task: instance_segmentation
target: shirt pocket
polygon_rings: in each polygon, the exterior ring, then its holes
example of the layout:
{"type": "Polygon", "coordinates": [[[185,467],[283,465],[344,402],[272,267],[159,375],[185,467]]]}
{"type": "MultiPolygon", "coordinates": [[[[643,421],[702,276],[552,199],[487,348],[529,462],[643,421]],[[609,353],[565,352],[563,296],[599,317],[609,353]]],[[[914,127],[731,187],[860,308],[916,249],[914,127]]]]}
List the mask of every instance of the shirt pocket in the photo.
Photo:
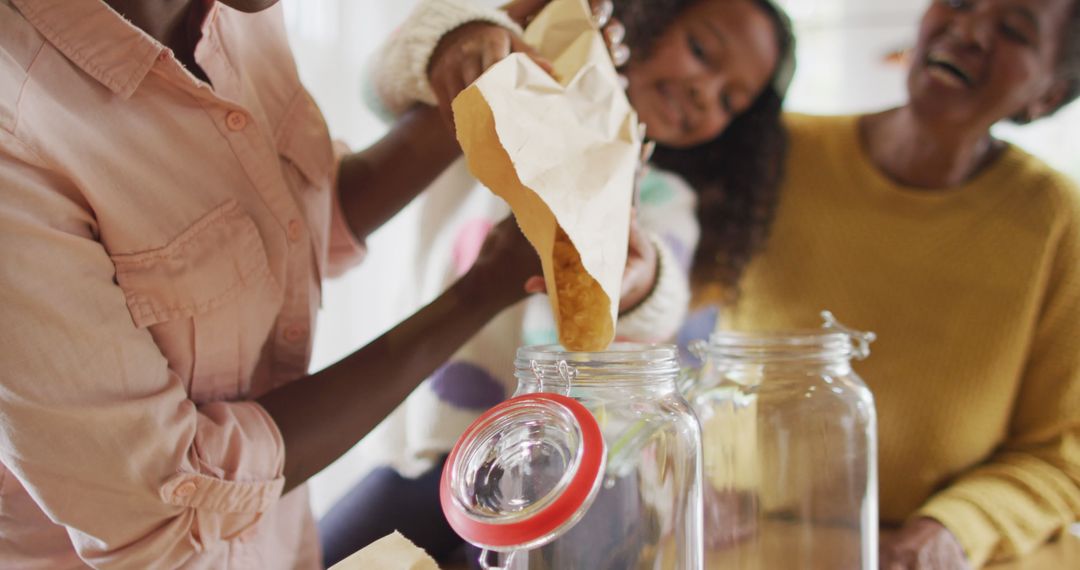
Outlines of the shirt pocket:
{"type": "Polygon", "coordinates": [[[306,90],[300,89],[288,106],[275,136],[285,178],[304,213],[311,238],[314,258],[321,278],[325,276],[330,223],[332,212],[332,200],[337,199],[337,193],[333,186],[337,180],[336,172],[337,162],[332,141],[324,119],[314,100],[306,90]]]}
{"type": "Polygon", "coordinates": [[[255,223],[234,200],[229,200],[204,216],[162,248],[130,254],[112,255],[117,282],[122,290],[134,324],[149,331],[173,370],[184,380],[192,400],[199,404],[244,396],[250,389],[250,380],[281,303],[281,290],[270,271],[266,250],[255,223]]]}

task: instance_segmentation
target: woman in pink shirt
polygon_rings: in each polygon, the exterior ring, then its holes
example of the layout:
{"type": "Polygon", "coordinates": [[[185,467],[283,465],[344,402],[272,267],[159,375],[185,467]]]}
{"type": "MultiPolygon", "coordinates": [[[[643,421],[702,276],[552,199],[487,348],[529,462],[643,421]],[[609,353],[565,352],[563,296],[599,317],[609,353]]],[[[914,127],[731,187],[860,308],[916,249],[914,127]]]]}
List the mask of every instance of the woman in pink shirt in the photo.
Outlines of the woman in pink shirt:
{"type": "Polygon", "coordinates": [[[333,146],[321,114],[299,81],[274,0],[0,0],[0,403],[0,568],[317,568],[321,562],[304,482],[355,444],[492,316],[525,296],[523,285],[540,265],[511,220],[494,229],[474,267],[442,296],[386,335],[324,371],[307,375],[321,280],[360,261],[364,238],[415,197],[459,152],[436,110],[411,112],[379,144],[353,155],[333,146]]]}

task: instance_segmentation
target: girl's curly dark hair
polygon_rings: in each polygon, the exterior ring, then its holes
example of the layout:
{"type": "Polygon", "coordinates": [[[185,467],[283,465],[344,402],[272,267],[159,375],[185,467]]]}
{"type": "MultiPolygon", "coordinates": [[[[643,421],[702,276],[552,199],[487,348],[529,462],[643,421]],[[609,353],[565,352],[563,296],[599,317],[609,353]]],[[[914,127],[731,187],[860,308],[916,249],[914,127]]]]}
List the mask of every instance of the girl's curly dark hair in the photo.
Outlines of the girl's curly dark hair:
{"type": "MultiPolygon", "coordinates": [[[[691,280],[695,292],[720,286],[724,302],[733,302],[738,298],[739,281],[750,260],[763,246],[768,236],[778,203],[788,139],[781,118],[782,98],[770,85],[754,102],[748,110],[733,120],[722,134],[712,141],[690,149],[677,149],[658,146],[652,160],[656,166],[680,175],[695,189],[698,199],[697,216],[701,229],[701,236],[694,258],[691,280]]],[[[647,57],[654,42],[681,11],[699,0],[615,0],[615,12],[627,29],[626,42],[636,57],[647,57]]],[[[780,54],[787,53],[794,41],[774,6],[765,0],[753,0],[773,19],[779,40],[780,54]]]]}

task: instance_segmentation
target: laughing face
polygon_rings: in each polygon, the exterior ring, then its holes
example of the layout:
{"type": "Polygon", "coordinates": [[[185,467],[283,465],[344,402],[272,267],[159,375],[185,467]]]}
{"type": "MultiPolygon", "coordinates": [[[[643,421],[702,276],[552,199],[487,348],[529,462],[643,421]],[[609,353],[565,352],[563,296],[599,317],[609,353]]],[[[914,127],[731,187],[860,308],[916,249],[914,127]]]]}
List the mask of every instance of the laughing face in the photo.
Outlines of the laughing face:
{"type": "Polygon", "coordinates": [[[629,81],[628,96],[648,130],[649,137],[668,147],[686,148],[702,144],[716,138],[736,116],[747,110],[766,87],[777,66],[779,58],[778,30],[768,13],[753,0],[701,0],[684,9],[656,41],[647,59],[631,61],[625,72],[629,81]]]}
{"type": "Polygon", "coordinates": [[[1056,73],[1066,21],[1074,0],[935,0],[924,16],[908,82],[911,105],[919,114],[940,121],[988,128],[1002,119],[1020,116],[1036,117],[1050,111],[1057,103],[1053,100],[1060,92],[1060,79],[1056,73]]]}

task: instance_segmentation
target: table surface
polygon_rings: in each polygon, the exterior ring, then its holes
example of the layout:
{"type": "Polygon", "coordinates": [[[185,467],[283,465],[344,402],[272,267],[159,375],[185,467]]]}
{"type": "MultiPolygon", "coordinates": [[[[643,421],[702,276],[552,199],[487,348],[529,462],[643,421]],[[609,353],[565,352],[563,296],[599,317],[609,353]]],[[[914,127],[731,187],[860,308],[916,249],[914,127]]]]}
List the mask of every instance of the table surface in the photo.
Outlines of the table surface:
{"type": "MultiPolygon", "coordinates": [[[[743,560],[741,566],[734,552],[712,551],[707,555],[707,570],[726,570],[730,568],[759,568],[767,570],[786,567],[792,559],[811,560],[810,567],[826,569],[847,568],[858,568],[859,562],[840,555],[857,550],[858,535],[848,530],[817,528],[813,538],[801,534],[797,528],[774,522],[759,544],[743,550],[741,558],[756,559],[756,564],[752,561],[743,560]]],[[[987,565],[985,570],[1080,570],[1080,537],[1066,532],[1061,538],[1017,560],[987,565]]]]}
{"type": "MultiPolygon", "coordinates": [[[[1080,569],[1080,538],[1072,534],[1065,534],[1061,539],[1044,546],[1020,560],[994,564],[985,567],[984,570],[1063,570],[1080,569]]],[[[444,566],[444,570],[466,570],[467,566],[463,564],[444,566]]],[[[723,562],[710,564],[710,568],[723,568],[723,562]]]]}
{"type": "Polygon", "coordinates": [[[985,568],[989,570],[1061,570],[1080,569],[1080,538],[1072,534],[1066,534],[1060,539],[1043,547],[1018,561],[990,565],[985,568]]]}

